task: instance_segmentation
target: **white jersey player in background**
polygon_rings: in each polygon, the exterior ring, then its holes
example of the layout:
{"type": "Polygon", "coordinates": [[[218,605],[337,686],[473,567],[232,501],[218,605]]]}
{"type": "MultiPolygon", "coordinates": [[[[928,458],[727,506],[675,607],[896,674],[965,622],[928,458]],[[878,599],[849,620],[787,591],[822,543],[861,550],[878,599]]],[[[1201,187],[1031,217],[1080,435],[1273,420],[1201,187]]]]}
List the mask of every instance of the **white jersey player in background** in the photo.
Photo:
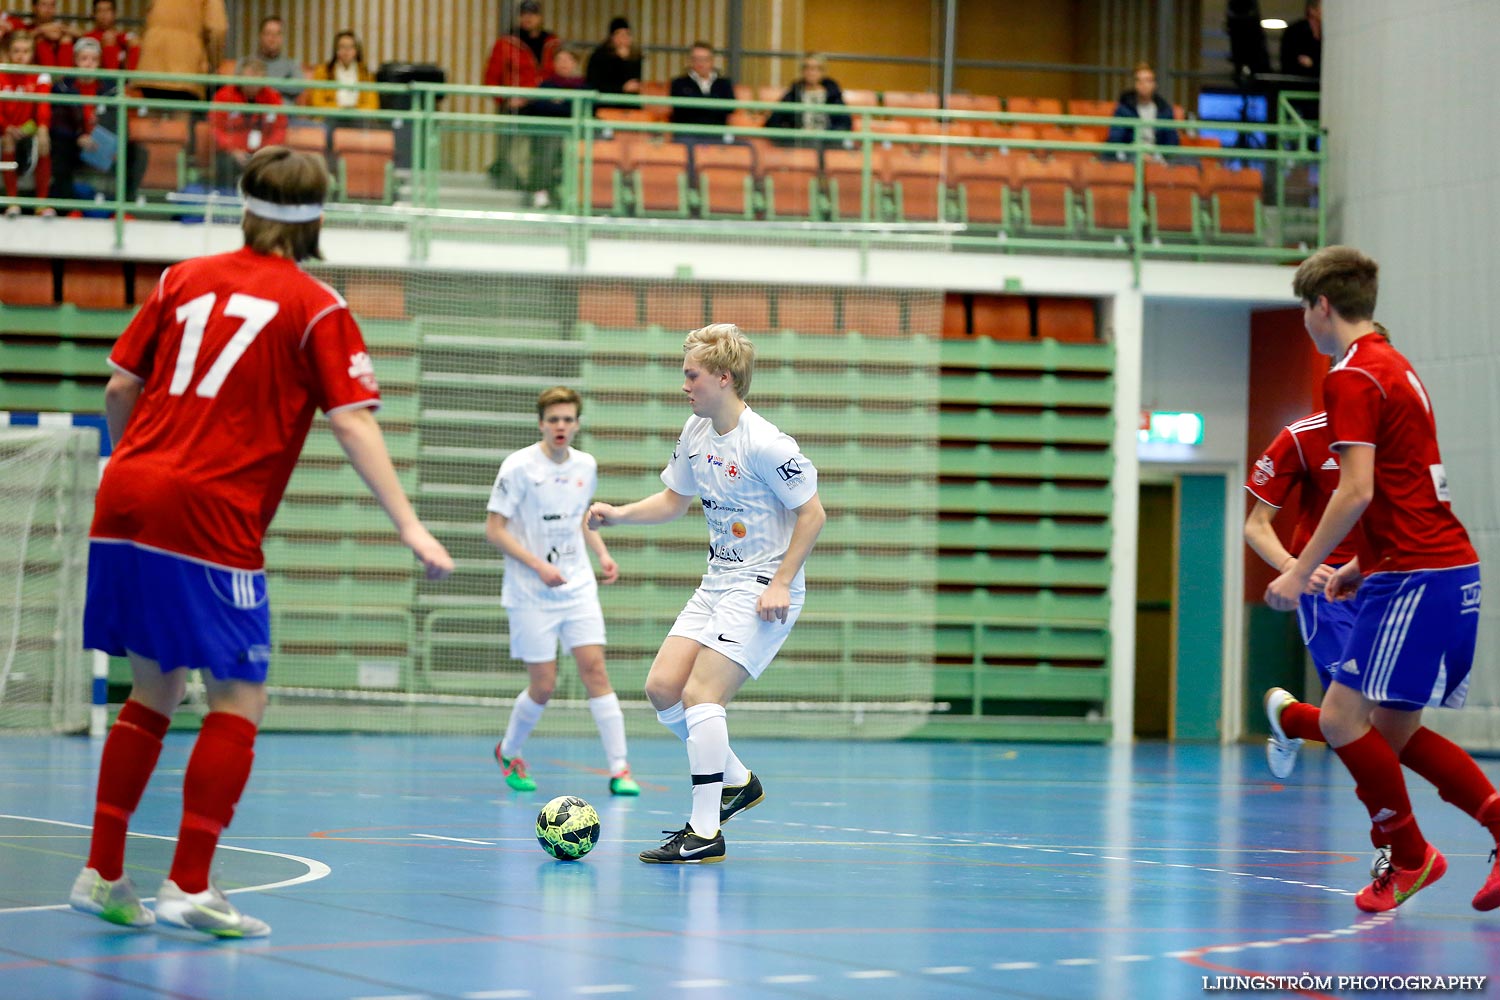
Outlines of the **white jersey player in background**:
{"type": "Polygon", "coordinates": [[[686,513],[694,496],[700,496],[709,532],[707,569],[698,588],[676,620],[651,667],[645,688],[661,722],[686,742],[692,779],[692,818],[659,847],[640,853],[646,863],[697,863],[722,861],[726,852],[720,824],[764,799],[762,784],[730,749],[725,708],[747,679],[758,678],[785,641],[802,608],[805,591],[803,567],[827,518],[817,494],[817,471],[792,439],[746,405],[754,358],[754,348],[734,324],[717,323],[692,332],[684,342],[683,387],[692,410],[662,477],[666,490],[623,507],[594,502],[589,512],[589,526],[666,523],[686,513]]]}
{"type": "Polygon", "coordinates": [[[510,620],[510,655],[526,664],[530,683],[516,698],[503,739],[493,751],[510,788],[523,792],[537,789],[521,756],[525,742],[555,690],[559,643],[573,655],[603,742],[611,777],[609,787],[613,795],[638,795],[640,790],[628,768],[624,717],[604,666],[605,627],[588,550],[595,552],[606,585],[616,581],[619,570],[598,533],[584,524],[597,482],[597,463],[591,455],[570,447],[580,425],[581,399],[574,390],[559,386],[541,392],[537,404],[541,441],[509,455],[502,464],[488,504],[486,537],[506,555],[501,599],[510,620]]]}

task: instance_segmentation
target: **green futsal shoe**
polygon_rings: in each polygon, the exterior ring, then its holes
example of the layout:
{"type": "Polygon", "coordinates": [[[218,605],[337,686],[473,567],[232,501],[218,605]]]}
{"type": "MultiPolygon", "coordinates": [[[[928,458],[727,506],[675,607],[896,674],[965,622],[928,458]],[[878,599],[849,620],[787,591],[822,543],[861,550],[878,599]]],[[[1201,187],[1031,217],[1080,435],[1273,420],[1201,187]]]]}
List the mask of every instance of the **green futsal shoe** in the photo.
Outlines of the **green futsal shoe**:
{"type": "Polygon", "coordinates": [[[638,796],[641,790],[639,784],[633,780],[629,767],[627,767],[611,777],[609,783],[609,790],[612,795],[619,796],[638,796]]]}
{"type": "Polygon", "coordinates": [[[506,782],[512,790],[526,792],[537,790],[537,782],[529,776],[524,760],[520,757],[510,758],[503,756],[501,749],[501,745],[497,744],[494,750],[494,756],[501,769],[506,782]]]}

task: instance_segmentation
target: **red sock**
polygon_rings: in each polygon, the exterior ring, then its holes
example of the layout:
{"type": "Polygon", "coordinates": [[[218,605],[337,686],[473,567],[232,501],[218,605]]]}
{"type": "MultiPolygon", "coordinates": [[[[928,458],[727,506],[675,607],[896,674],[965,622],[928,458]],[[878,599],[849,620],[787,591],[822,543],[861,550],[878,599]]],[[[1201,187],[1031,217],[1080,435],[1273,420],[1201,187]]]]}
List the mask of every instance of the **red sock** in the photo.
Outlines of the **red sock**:
{"type": "Polygon", "coordinates": [[[12,197],[17,196],[19,183],[19,179],[14,170],[8,170],[0,173],[0,180],[3,180],[4,187],[7,194],[12,197]]]}
{"type": "Polygon", "coordinates": [[[1321,742],[1327,742],[1320,729],[1320,709],[1316,706],[1298,701],[1287,705],[1282,711],[1279,722],[1283,731],[1288,737],[1321,742]]]}
{"type": "Polygon", "coordinates": [[[121,878],[129,819],[137,807],[160,755],[163,737],[170,725],[170,719],[133,700],[126,701],[107,737],[101,761],[88,866],[97,870],[102,877],[112,881],[121,878]]]}
{"type": "Polygon", "coordinates": [[[1390,745],[1378,731],[1370,729],[1360,738],[1335,750],[1356,782],[1356,792],[1370,814],[1373,825],[1390,838],[1393,865],[1405,869],[1421,868],[1427,845],[1412,812],[1399,760],[1390,745]]]}
{"type": "Polygon", "coordinates": [[[189,761],[184,781],[184,811],[178,842],[169,877],[186,893],[195,893],[207,890],[210,865],[222,830],[230,824],[237,803],[248,780],[253,761],[256,726],[246,718],[225,712],[210,712],[206,717],[189,761]]]}
{"type": "Polygon", "coordinates": [[[38,158],[33,173],[35,185],[35,198],[47,198],[50,187],[51,165],[50,155],[38,158]]]}
{"type": "Polygon", "coordinates": [[[1446,738],[1424,726],[1416,731],[1408,741],[1400,757],[1400,762],[1434,785],[1442,798],[1470,815],[1487,828],[1500,845],[1500,798],[1493,785],[1466,751],[1446,738]]]}

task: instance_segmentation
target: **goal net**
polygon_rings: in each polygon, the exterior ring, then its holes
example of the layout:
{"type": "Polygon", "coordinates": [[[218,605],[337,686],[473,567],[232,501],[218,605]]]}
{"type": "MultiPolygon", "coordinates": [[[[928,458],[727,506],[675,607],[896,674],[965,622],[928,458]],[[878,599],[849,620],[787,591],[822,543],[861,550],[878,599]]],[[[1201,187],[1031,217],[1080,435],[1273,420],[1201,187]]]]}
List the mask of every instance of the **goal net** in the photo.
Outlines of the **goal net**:
{"type": "MultiPolygon", "coordinates": [[[[828,522],[807,567],[806,610],[776,662],[735,700],[737,734],[893,737],[921,726],[931,708],[936,560],[938,345],[942,298],[930,292],[689,280],[635,280],[321,267],[316,273],[345,293],[370,345],[384,400],[379,416],[403,482],[425,521],[458,559],[456,575],[440,584],[423,581],[320,420],[309,441],[266,545],[275,644],[267,725],[293,728],[497,733],[526,678],[524,665],[509,658],[506,616],[499,603],[503,557],[483,536],[489,490],[505,455],[539,440],[535,404],[539,391],[560,384],[578,389],[584,400],[578,447],[598,458],[600,499],[623,504],[661,490],[660,474],[689,410],[681,390],[681,346],[686,332],[709,322],[736,322],[752,340],[758,354],[749,404],[796,439],[817,467],[828,522]]],[[[608,631],[607,665],[633,731],[658,730],[641,688],[654,654],[704,571],[706,528],[697,502],[683,519],[669,525],[607,529],[605,538],[622,571],[618,584],[599,588],[608,631]]],[[[562,656],[548,731],[590,733],[594,728],[572,660],[562,656]]]]}
{"type": "Polygon", "coordinates": [[[0,731],[11,733],[76,732],[88,728],[91,657],[80,645],[87,562],[87,538],[98,472],[99,439],[93,428],[0,427],[0,731]]]}

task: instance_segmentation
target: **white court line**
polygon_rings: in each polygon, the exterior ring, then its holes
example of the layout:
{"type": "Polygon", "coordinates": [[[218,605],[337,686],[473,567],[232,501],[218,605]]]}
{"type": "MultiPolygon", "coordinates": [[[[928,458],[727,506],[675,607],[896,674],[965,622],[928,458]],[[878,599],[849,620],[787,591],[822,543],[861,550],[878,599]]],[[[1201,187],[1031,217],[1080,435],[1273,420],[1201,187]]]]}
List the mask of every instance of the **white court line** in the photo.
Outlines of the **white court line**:
{"type": "Polygon", "coordinates": [[[523,1000],[533,995],[531,991],[523,989],[506,989],[502,990],[480,991],[462,994],[463,1000],[523,1000]]]}
{"type": "Polygon", "coordinates": [[[494,842],[490,841],[461,838],[419,833],[412,833],[411,837],[455,842],[485,846],[495,846],[494,842]]]}
{"type": "MultiPolygon", "coordinates": [[[[220,843],[219,849],[279,858],[297,862],[307,867],[308,871],[299,876],[273,883],[225,890],[225,895],[250,892],[260,892],[289,887],[319,880],[331,874],[331,868],[323,862],[293,854],[240,847],[220,843]]],[[[92,830],[91,825],[20,815],[0,814],[0,818],[28,822],[33,822],[84,830],[92,830]]],[[[68,903],[36,906],[0,908],[0,914],[50,911],[71,909],[68,903]]],[[[175,842],[178,838],[169,836],[130,832],[129,836],[175,842]]],[[[151,901],[155,897],[145,897],[144,901],[151,901]]]]}

